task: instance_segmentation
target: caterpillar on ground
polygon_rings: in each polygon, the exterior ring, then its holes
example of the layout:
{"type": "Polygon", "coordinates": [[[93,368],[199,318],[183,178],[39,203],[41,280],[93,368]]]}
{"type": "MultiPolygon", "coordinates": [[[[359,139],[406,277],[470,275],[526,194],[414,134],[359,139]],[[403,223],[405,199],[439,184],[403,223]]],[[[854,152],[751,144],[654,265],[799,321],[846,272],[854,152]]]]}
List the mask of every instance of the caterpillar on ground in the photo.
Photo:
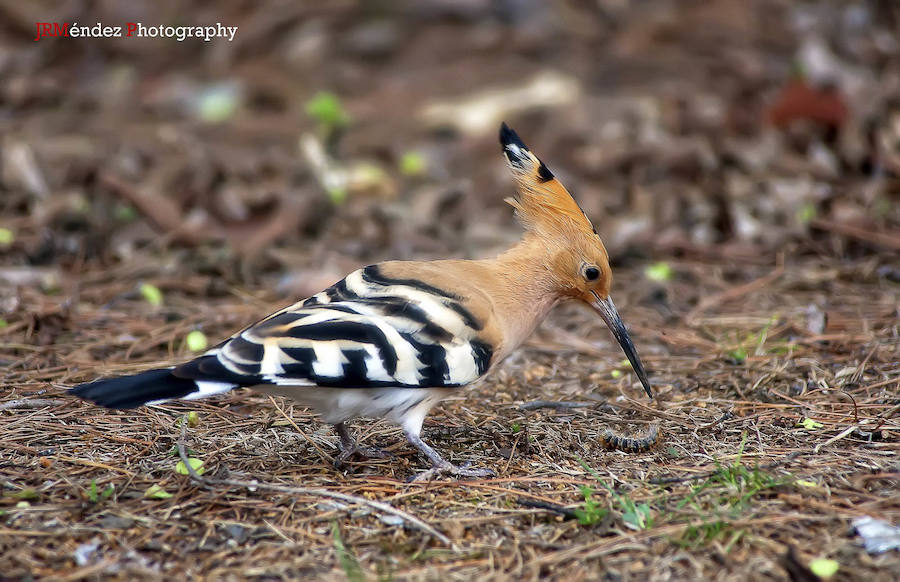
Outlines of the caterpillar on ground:
{"type": "Polygon", "coordinates": [[[649,428],[648,432],[645,436],[639,437],[630,437],[617,434],[611,429],[604,430],[600,437],[601,443],[604,447],[613,450],[620,450],[633,453],[642,452],[652,449],[661,442],[661,436],[658,424],[652,424],[649,428]]]}

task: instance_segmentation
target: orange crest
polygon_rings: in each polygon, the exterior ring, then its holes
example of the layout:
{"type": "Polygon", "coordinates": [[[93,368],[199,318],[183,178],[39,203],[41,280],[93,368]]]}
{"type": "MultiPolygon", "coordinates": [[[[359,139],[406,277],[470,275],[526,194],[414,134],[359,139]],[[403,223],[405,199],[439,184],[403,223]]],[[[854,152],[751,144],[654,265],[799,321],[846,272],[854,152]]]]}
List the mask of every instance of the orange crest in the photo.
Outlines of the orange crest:
{"type": "Polygon", "coordinates": [[[545,234],[562,234],[580,231],[586,234],[597,234],[583,211],[563,185],[554,176],[547,166],[530,151],[515,132],[503,122],[499,134],[500,142],[518,186],[518,194],[514,197],[505,200],[516,209],[517,216],[526,229],[545,234]]]}

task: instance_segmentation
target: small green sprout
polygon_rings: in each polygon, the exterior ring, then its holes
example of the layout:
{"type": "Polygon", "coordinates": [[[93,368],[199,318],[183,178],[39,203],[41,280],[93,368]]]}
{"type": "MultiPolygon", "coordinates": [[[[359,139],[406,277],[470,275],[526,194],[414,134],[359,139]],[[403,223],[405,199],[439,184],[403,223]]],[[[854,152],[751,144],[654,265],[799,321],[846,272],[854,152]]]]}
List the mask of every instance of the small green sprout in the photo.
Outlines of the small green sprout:
{"type": "Polygon", "coordinates": [[[659,262],[646,266],[644,273],[649,280],[657,282],[662,282],[669,281],[673,275],[673,270],[669,264],[665,262],[659,262]]]}
{"type": "Polygon", "coordinates": [[[306,103],[306,112],[310,117],[314,119],[324,128],[329,131],[343,127],[349,124],[350,118],[342,106],[338,97],[331,92],[321,91],[316,94],[306,103]]]}
{"type": "Polygon", "coordinates": [[[522,428],[520,423],[518,422],[513,422],[510,427],[512,432],[516,433],[520,432],[522,428]]]}
{"type": "Polygon", "coordinates": [[[198,426],[199,422],[199,414],[195,411],[190,411],[187,416],[187,423],[189,427],[194,427],[198,426]]]}
{"type": "Polygon", "coordinates": [[[114,209],[114,216],[117,221],[124,222],[131,222],[137,218],[137,212],[134,207],[128,204],[118,203],[114,209]]]}
{"type": "Polygon", "coordinates": [[[12,244],[15,240],[15,236],[12,230],[8,228],[0,228],[0,247],[4,246],[8,246],[12,244]]]}
{"type": "MultiPolygon", "coordinates": [[[[579,464],[595,478],[602,487],[608,491],[612,499],[619,507],[622,512],[624,523],[634,529],[648,529],[652,527],[654,522],[652,515],[652,511],[648,504],[644,503],[637,503],[628,496],[617,493],[610,484],[606,483],[595,470],[588,465],[583,459],[578,458],[579,464]]],[[[584,495],[584,487],[582,487],[582,492],[584,495]]]]}
{"type": "Polygon", "coordinates": [[[798,210],[796,216],[798,223],[805,225],[809,224],[812,220],[816,218],[817,212],[816,206],[812,203],[804,203],[798,210]]]}
{"type": "Polygon", "coordinates": [[[150,304],[157,307],[161,306],[163,302],[163,295],[159,288],[154,285],[147,283],[142,283],[139,288],[141,296],[150,304]]]}
{"type": "Polygon", "coordinates": [[[593,525],[599,522],[608,514],[608,510],[601,507],[593,496],[594,489],[588,486],[581,486],[580,490],[584,499],[584,503],[583,508],[575,509],[575,513],[580,525],[593,525]]]}
{"type": "Polygon", "coordinates": [[[112,496],[115,490],[114,485],[110,484],[103,491],[99,491],[95,480],[92,480],[87,492],[87,498],[92,503],[97,503],[102,500],[107,500],[112,496]]]}
{"type": "Polygon", "coordinates": [[[399,167],[401,173],[406,176],[414,177],[423,175],[427,169],[427,161],[424,155],[414,151],[404,152],[400,160],[399,167]]]}
{"type": "Polygon", "coordinates": [[[745,363],[748,356],[747,350],[743,347],[739,347],[735,349],[728,352],[727,356],[729,360],[738,365],[741,365],[745,363]]]}
{"type": "Polygon", "coordinates": [[[346,189],[341,187],[332,187],[327,190],[328,197],[334,205],[339,206],[345,203],[348,197],[348,193],[346,189]]]}
{"type": "Polygon", "coordinates": [[[623,374],[621,370],[615,369],[613,369],[610,373],[613,378],[616,379],[620,378],[623,374]]]}

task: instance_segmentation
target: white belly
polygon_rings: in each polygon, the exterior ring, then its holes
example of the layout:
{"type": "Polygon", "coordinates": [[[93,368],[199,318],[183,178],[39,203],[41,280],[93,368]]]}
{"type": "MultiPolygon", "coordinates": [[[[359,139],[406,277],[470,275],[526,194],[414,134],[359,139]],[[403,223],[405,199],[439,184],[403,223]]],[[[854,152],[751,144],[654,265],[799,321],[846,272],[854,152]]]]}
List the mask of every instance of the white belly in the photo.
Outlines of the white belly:
{"type": "Polygon", "coordinates": [[[325,422],[334,424],[358,417],[386,418],[402,427],[406,431],[419,436],[423,421],[429,410],[455,389],[449,388],[366,388],[362,389],[321,387],[315,386],[282,386],[264,385],[253,388],[258,391],[288,397],[314,409],[320,414],[325,422]]]}

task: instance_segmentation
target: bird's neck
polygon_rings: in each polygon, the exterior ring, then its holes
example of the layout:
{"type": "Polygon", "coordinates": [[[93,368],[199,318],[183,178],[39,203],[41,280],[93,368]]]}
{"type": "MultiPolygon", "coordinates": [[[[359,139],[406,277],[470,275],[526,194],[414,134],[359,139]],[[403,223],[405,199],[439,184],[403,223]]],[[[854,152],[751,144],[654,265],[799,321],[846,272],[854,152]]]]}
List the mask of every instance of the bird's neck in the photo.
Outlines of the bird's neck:
{"type": "Polygon", "coordinates": [[[497,257],[483,261],[495,276],[495,283],[491,296],[494,309],[503,328],[503,344],[501,348],[501,357],[506,355],[520,345],[534,330],[553,308],[564,296],[547,260],[547,248],[543,241],[535,237],[527,236],[518,244],[497,257]]]}

